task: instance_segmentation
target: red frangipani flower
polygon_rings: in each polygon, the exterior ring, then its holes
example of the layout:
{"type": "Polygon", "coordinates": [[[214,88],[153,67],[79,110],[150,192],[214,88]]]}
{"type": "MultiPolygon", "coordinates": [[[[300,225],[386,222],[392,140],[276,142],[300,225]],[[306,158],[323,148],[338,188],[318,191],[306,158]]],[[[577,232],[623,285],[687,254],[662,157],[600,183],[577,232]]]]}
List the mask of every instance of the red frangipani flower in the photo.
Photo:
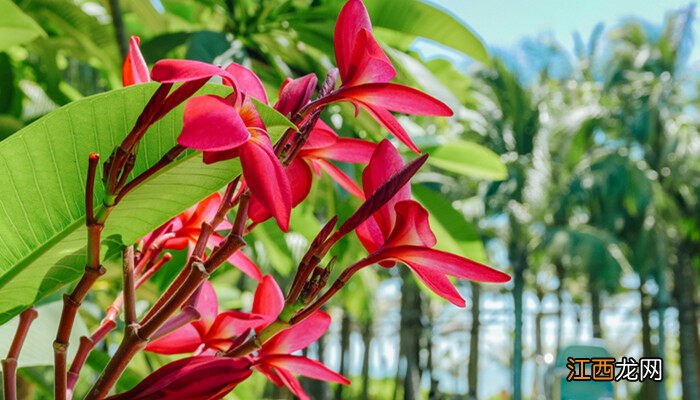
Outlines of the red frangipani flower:
{"type": "MultiPolygon", "coordinates": [[[[216,213],[222,201],[222,196],[218,192],[211,195],[166,223],[144,238],[143,245],[147,249],[155,245],[161,248],[179,250],[186,249],[191,253],[201,233],[202,223],[210,221],[216,213]]],[[[245,252],[238,250],[227,261],[258,282],[262,280],[262,274],[258,266],[243,253],[245,252]]],[[[222,241],[223,237],[215,231],[210,237],[206,247],[211,249],[222,241]]],[[[224,230],[231,229],[231,224],[224,218],[221,224],[213,229],[224,230]]]]}
{"type": "MultiPolygon", "coordinates": [[[[356,234],[369,253],[368,262],[378,262],[385,267],[392,267],[397,262],[403,262],[434,292],[457,306],[464,307],[465,302],[446,275],[480,282],[504,282],[510,279],[508,275],[466,258],[432,248],[436,243],[436,239],[429,225],[427,211],[416,201],[411,200],[410,186],[406,185],[387,203],[356,229],[356,234]]],[[[403,167],[404,163],[397,151],[388,141],[384,140],[379,144],[363,174],[363,188],[368,197],[391,176],[403,167]]]]}
{"type": "Polygon", "coordinates": [[[397,73],[388,58],[372,35],[372,26],[366,9],[361,0],[349,0],[343,8],[337,20],[334,37],[335,55],[342,83],[340,88],[320,101],[318,105],[341,101],[351,102],[358,109],[362,107],[393,135],[415,152],[420,152],[404,129],[389,111],[416,115],[447,116],[454,115],[448,106],[436,99],[415,89],[401,85],[389,83],[397,73]]]}
{"type": "Polygon", "coordinates": [[[245,182],[253,194],[274,217],[283,231],[288,231],[290,214],[292,205],[290,185],[283,167],[275,154],[264,124],[248,96],[266,102],[267,98],[259,78],[251,71],[238,64],[232,64],[224,70],[212,65],[196,61],[178,60],[165,60],[157,62],[152,72],[152,79],[165,83],[181,81],[196,81],[216,75],[221,77],[224,84],[233,88],[235,93],[225,98],[213,95],[198,96],[189,100],[185,105],[183,128],[178,140],[179,145],[204,152],[204,163],[211,163],[236,157],[240,158],[245,182]]]}
{"type": "MultiPolygon", "coordinates": [[[[234,339],[252,329],[258,328],[272,322],[267,314],[259,314],[255,308],[251,314],[232,310],[219,313],[218,308],[218,302],[215,291],[209,281],[204,281],[195,300],[195,307],[199,313],[200,319],[179,328],[158,339],[154,340],[147,345],[146,350],[161,354],[175,354],[192,353],[196,355],[205,354],[216,354],[216,352],[228,350],[234,339]]],[[[270,276],[265,276],[258,287],[258,292],[264,292],[267,296],[271,286],[279,288],[270,276]]],[[[261,301],[256,293],[257,302],[261,301]]]]}
{"type": "Polygon", "coordinates": [[[251,363],[248,359],[208,356],[197,356],[182,359],[172,362],[158,369],[143,380],[131,390],[108,398],[110,400],[150,400],[154,399],[165,400],[214,400],[221,399],[234,389],[238,384],[245,380],[252,374],[251,363]]]}
{"type": "Polygon", "coordinates": [[[128,86],[140,83],[149,82],[150,80],[148,67],[139,48],[140,40],[139,36],[131,36],[129,46],[129,52],[123,63],[122,76],[123,86],[128,86]]]}
{"type": "Polygon", "coordinates": [[[303,321],[280,333],[265,343],[256,356],[252,357],[253,361],[253,368],[259,371],[279,387],[285,386],[289,388],[292,393],[303,400],[309,399],[294,374],[296,374],[315,379],[347,385],[351,382],[341,375],[329,369],[321,363],[303,356],[291,354],[305,348],[320,338],[328,330],[331,320],[329,315],[321,311],[317,311],[303,321]]]}

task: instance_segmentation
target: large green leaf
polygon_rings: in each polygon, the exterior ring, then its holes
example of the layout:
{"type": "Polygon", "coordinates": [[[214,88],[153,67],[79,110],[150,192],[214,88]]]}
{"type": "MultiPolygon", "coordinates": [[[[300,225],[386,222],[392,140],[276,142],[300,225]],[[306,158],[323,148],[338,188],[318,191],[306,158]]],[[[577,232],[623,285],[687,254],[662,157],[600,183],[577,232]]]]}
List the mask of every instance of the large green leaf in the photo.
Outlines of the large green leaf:
{"type": "MultiPolygon", "coordinates": [[[[0,325],[37,300],[77,278],[82,272],[85,260],[84,189],[88,153],[99,152],[104,161],[130,128],[157,85],[153,83],[121,89],[77,101],[49,114],[0,143],[0,296],[0,325]]],[[[118,243],[132,243],[203,198],[220,189],[241,171],[237,159],[204,166],[198,153],[188,152],[129,194],[113,211],[104,229],[103,238],[118,243]]],[[[182,106],[152,127],[142,142],[133,175],[140,173],[154,163],[174,145],[181,128],[182,106]]],[[[256,104],[274,141],[290,123],[269,107],[256,104]]],[[[205,91],[223,94],[229,90],[220,85],[207,85],[205,91]]],[[[103,194],[102,184],[97,183],[97,199],[103,194]]]]}
{"type": "MultiPolygon", "coordinates": [[[[19,367],[53,365],[53,343],[61,314],[63,304],[62,300],[37,306],[38,318],[32,322],[18,361],[19,367]]],[[[7,354],[16,331],[19,318],[15,318],[8,323],[0,327],[0,354],[7,354]]],[[[87,328],[78,314],[71,334],[70,343],[78,343],[80,337],[89,335],[87,328]]],[[[79,346],[68,346],[69,360],[73,357],[79,346]]]]}
{"type": "Polygon", "coordinates": [[[429,212],[429,220],[431,228],[437,239],[436,248],[478,261],[483,263],[487,262],[485,251],[480,237],[475,227],[465,219],[464,215],[457,211],[443,195],[430,189],[424,185],[418,184],[412,187],[413,195],[429,212]]]}
{"type": "Polygon", "coordinates": [[[373,25],[382,38],[395,45],[397,41],[401,40],[401,36],[411,38],[420,37],[431,40],[461,52],[481,62],[488,63],[488,54],[482,42],[465,24],[449,14],[433,6],[418,0],[366,0],[365,3],[372,20],[373,25]]]}
{"type": "Polygon", "coordinates": [[[494,180],[502,180],[507,178],[507,168],[496,153],[485,147],[475,143],[463,141],[454,141],[427,151],[431,155],[427,162],[432,165],[450,172],[472,177],[494,180]]]}
{"type": "Polygon", "coordinates": [[[12,46],[29,42],[37,37],[46,35],[39,25],[30,17],[24,13],[10,0],[0,0],[0,50],[4,50],[12,46]]]}

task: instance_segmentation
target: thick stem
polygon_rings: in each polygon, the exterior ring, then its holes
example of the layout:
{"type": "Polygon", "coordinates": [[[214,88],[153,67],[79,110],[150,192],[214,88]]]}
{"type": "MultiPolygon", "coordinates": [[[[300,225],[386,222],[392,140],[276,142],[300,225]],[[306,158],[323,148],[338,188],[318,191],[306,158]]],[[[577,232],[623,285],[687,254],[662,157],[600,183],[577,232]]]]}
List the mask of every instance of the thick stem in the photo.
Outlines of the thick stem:
{"type": "Polygon", "coordinates": [[[16,369],[20,352],[26,338],[29,328],[38,315],[37,311],[32,306],[20,314],[18,326],[6,358],[2,361],[3,383],[3,391],[5,400],[17,400],[17,395],[16,369]]]}
{"type": "Polygon", "coordinates": [[[66,398],[67,383],[66,356],[70,336],[77,311],[88,292],[94,283],[105,271],[100,264],[100,240],[104,222],[111,211],[112,207],[104,206],[96,216],[93,202],[95,190],[95,179],[99,158],[98,154],[92,153],[89,157],[85,199],[86,213],[86,223],[88,232],[87,245],[87,260],[84,274],[71,293],[63,295],[64,305],[54,343],[54,354],[55,398],[61,400],[66,398]]]}
{"type": "Polygon", "coordinates": [[[204,263],[195,260],[194,253],[188,262],[190,266],[189,273],[183,282],[151,317],[143,322],[139,328],[135,323],[130,334],[126,335],[115,354],[86,398],[88,400],[104,398],[122,373],[133,356],[144,347],[148,341],[170,318],[174,313],[184,305],[209,275],[234,253],[242,248],[245,244],[241,234],[244,228],[247,217],[249,195],[247,191],[242,194],[232,231],[227,237],[212,253],[204,263]]]}
{"type": "Polygon", "coordinates": [[[133,246],[128,246],[123,253],[123,288],[125,323],[129,325],[136,323],[136,312],[135,305],[136,301],[135,292],[134,263],[134,259],[133,246]]]}

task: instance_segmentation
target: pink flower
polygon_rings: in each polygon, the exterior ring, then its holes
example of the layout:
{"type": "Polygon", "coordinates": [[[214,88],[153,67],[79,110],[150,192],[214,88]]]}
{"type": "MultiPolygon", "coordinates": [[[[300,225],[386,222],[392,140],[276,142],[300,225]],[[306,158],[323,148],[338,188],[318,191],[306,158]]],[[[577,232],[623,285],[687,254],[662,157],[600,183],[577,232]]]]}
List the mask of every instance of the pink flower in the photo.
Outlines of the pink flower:
{"type": "Polygon", "coordinates": [[[372,26],[366,9],[361,0],[349,0],[343,8],[336,23],[334,39],[336,61],[338,66],[342,84],[340,88],[317,104],[320,105],[340,101],[351,102],[358,110],[360,106],[368,111],[377,121],[402,142],[415,152],[420,152],[404,129],[389,111],[418,115],[447,116],[453,115],[452,110],[440,101],[415,89],[401,85],[389,83],[397,73],[388,58],[372,35],[372,26]]]}
{"type": "MultiPolygon", "coordinates": [[[[459,278],[485,282],[504,282],[510,279],[508,275],[466,258],[432,248],[436,243],[436,239],[429,225],[427,211],[418,203],[411,199],[410,185],[406,185],[398,191],[395,196],[356,229],[356,233],[361,242],[371,255],[367,258],[373,263],[378,262],[385,267],[392,267],[397,262],[403,262],[434,292],[457,306],[464,307],[465,301],[445,275],[455,276],[459,278]]],[[[385,139],[379,144],[363,174],[363,187],[367,198],[373,193],[390,177],[405,165],[398,151],[385,139]]]]}
{"type": "MultiPolygon", "coordinates": [[[[146,249],[160,241],[160,248],[179,250],[187,248],[190,253],[194,248],[200,235],[203,222],[209,222],[215,215],[222,201],[222,196],[218,192],[211,195],[166,223],[147,236],[143,240],[146,249]]],[[[262,280],[262,274],[258,266],[241,251],[237,251],[227,261],[258,282],[262,280]]],[[[223,237],[218,232],[213,232],[208,241],[207,247],[211,249],[222,241],[223,237]]],[[[221,224],[213,229],[224,230],[231,229],[231,224],[224,218],[221,224]]]]}
{"type": "MultiPolygon", "coordinates": [[[[355,196],[364,199],[364,194],[352,178],[330,161],[336,161],[363,164],[367,164],[376,146],[375,143],[359,139],[339,137],[331,128],[322,121],[318,121],[298,155],[285,170],[291,185],[292,197],[292,207],[297,207],[308,195],[311,188],[314,172],[319,178],[322,172],[326,173],[342,187],[355,196]]],[[[252,220],[258,223],[268,219],[270,215],[254,196],[251,201],[249,214],[252,220]]]]}
{"type": "Polygon", "coordinates": [[[320,338],[327,330],[331,321],[330,316],[321,311],[317,311],[305,320],[278,334],[266,342],[253,359],[253,368],[259,371],[279,387],[285,386],[289,388],[292,393],[303,400],[309,399],[297,379],[293,374],[297,374],[315,379],[347,385],[351,382],[341,375],[329,369],[321,363],[303,356],[291,354],[305,348],[320,338]]]}
{"type": "Polygon", "coordinates": [[[196,400],[214,400],[223,398],[239,384],[251,375],[251,362],[244,358],[235,358],[208,356],[198,356],[178,360],[170,363],[158,369],[143,380],[130,391],[107,398],[111,400],[149,400],[153,399],[166,400],[177,400],[181,399],[196,400]]]}
{"type": "MultiPolygon", "coordinates": [[[[195,307],[199,313],[200,319],[179,328],[162,337],[152,341],[147,346],[145,350],[161,354],[175,354],[192,353],[196,355],[205,354],[214,354],[218,351],[227,351],[237,336],[245,334],[250,330],[264,326],[272,321],[268,315],[259,313],[260,306],[254,307],[252,314],[232,310],[219,313],[216,294],[210,282],[204,281],[195,300],[195,307]]],[[[279,292],[280,297],[282,292],[270,276],[265,276],[258,287],[258,291],[266,296],[274,297],[276,293],[269,293],[276,288],[279,292]]],[[[256,303],[260,303],[260,295],[256,292],[256,303]]]]}
{"type": "Polygon", "coordinates": [[[230,96],[225,99],[212,95],[193,97],[185,106],[183,129],[178,139],[179,145],[203,151],[205,164],[236,157],[240,158],[245,182],[253,194],[274,217],[283,231],[288,231],[290,214],[292,205],[290,184],[284,169],[276,155],[263,123],[250,100],[235,100],[230,96]]]}
{"type": "Polygon", "coordinates": [[[122,76],[123,86],[128,86],[140,83],[149,82],[150,80],[148,67],[142,55],[139,47],[140,39],[138,36],[131,36],[129,46],[129,52],[123,63],[122,76]]]}

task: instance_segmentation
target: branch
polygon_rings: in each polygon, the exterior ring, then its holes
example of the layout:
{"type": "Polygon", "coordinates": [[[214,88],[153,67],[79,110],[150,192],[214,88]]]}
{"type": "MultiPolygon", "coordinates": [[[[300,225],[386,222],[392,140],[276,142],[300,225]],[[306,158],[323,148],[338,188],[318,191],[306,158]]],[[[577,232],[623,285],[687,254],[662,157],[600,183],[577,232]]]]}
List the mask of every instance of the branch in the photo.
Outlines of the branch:
{"type": "Polygon", "coordinates": [[[6,359],[2,360],[3,384],[3,391],[5,400],[17,400],[16,383],[16,372],[17,364],[20,352],[29,329],[32,323],[38,315],[37,311],[32,306],[21,313],[17,329],[6,359]]]}
{"type": "Polygon", "coordinates": [[[94,190],[96,171],[99,160],[98,154],[92,153],[89,157],[85,199],[86,213],[86,224],[88,232],[87,245],[87,260],[84,273],[78,283],[70,294],[64,294],[63,298],[64,304],[55,340],[53,344],[54,352],[54,372],[55,380],[54,385],[55,399],[60,400],[65,400],[67,395],[67,384],[66,355],[70,336],[77,311],[92,285],[105,272],[104,268],[100,263],[100,248],[101,234],[105,220],[111,211],[112,207],[103,207],[97,215],[94,214],[94,190]]]}
{"type": "Polygon", "coordinates": [[[124,310],[125,318],[125,324],[130,325],[136,323],[136,312],[135,305],[136,301],[135,292],[134,263],[134,259],[133,246],[128,246],[123,253],[123,284],[124,302],[125,306],[124,310]]]}

